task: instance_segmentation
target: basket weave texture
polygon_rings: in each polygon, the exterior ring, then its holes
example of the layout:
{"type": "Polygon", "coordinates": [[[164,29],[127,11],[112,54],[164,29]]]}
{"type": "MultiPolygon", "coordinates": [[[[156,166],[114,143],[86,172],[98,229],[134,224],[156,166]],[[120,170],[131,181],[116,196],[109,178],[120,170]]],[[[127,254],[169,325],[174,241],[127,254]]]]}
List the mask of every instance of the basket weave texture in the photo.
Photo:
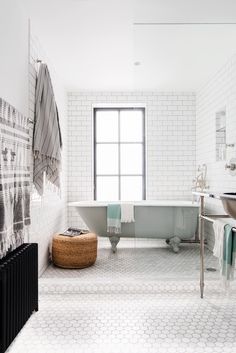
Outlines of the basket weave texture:
{"type": "Polygon", "coordinates": [[[60,267],[67,268],[83,268],[88,267],[94,264],[96,260],[97,256],[97,238],[96,234],[92,233],[88,233],[77,236],[72,237],[60,235],[57,234],[53,236],[52,247],[52,260],[55,265],[60,267]]]}

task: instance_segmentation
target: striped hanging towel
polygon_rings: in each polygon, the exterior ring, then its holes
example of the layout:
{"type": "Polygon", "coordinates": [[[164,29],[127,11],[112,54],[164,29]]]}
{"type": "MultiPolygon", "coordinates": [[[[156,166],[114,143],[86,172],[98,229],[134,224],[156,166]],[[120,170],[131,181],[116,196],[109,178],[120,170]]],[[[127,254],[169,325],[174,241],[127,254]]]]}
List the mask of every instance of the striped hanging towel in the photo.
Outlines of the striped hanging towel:
{"type": "Polygon", "coordinates": [[[113,234],[117,234],[121,233],[121,208],[120,204],[109,204],[107,207],[107,232],[113,234]]]}
{"type": "Polygon", "coordinates": [[[13,250],[24,242],[24,238],[28,231],[28,226],[30,222],[30,140],[28,124],[28,119],[20,113],[12,106],[0,98],[0,258],[4,257],[8,252],[13,250]]]}
{"type": "Polygon", "coordinates": [[[234,278],[234,274],[236,255],[236,233],[232,232],[232,228],[229,224],[225,225],[224,235],[223,252],[223,257],[221,270],[221,274],[223,278],[223,280],[227,288],[229,285],[229,281],[233,280],[234,278]]]}
{"type": "Polygon", "coordinates": [[[44,190],[44,186],[43,182],[45,173],[46,177],[51,183],[60,188],[60,177],[61,155],[61,151],[62,143],[61,136],[58,113],[49,72],[46,64],[41,64],[40,67],[36,87],[35,110],[35,122],[33,142],[34,160],[34,167],[33,178],[34,184],[39,194],[42,195],[44,190]]]}

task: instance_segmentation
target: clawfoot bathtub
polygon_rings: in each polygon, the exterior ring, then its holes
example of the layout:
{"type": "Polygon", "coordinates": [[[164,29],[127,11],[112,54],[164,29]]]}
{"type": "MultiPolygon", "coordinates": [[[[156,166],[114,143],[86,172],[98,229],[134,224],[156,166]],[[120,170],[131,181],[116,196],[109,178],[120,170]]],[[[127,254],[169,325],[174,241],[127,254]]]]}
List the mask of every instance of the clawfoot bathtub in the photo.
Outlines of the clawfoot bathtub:
{"type": "Polygon", "coordinates": [[[135,223],[122,223],[121,228],[121,233],[114,235],[107,233],[107,205],[113,202],[86,201],[69,203],[69,207],[75,207],[77,211],[90,230],[100,236],[104,237],[109,237],[113,252],[116,252],[117,245],[121,237],[152,238],[166,239],[175,252],[179,252],[179,245],[182,240],[190,239],[194,237],[197,229],[198,211],[198,205],[194,204],[190,201],[152,201],[128,202],[134,204],[134,211],[135,223]]]}

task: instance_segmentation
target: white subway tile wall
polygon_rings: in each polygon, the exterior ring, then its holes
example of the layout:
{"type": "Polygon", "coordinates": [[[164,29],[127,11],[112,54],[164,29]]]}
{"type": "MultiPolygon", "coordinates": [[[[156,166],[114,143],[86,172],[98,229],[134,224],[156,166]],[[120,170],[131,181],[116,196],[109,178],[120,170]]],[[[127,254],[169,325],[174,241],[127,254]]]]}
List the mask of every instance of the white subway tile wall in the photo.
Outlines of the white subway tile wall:
{"type": "MultiPolygon", "coordinates": [[[[67,188],[66,170],[67,144],[66,140],[67,136],[66,113],[66,95],[51,65],[49,65],[50,72],[53,84],[59,112],[60,122],[63,140],[62,169],[61,182],[62,186],[61,191],[61,198],[57,191],[48,185],[46,187],[44,196],[41,199],[32,185],[31,216],[31,222],[29,238],[29,242],[37,242],[39,246],[39,274],[41,274],[47,266],[49,261],[49,247],[51,238],[53,234],[66,228],[67,212],[66,208],[67,188]]],[[[37,38],[31,34],[29,46],[29,118],[34,121],[35,90],[37,73],[39,66],[36,62],[37,59],[43,60],[44,62],[48,63],[48,59],[43,50],[37,38]]],[[[31,139],[33,135],[33,128],[34,124],[30,124],[31,128],[31,139]]],[[[33,155],[31,155],[32,160],[31,167],[31,176],[33,169],[33,155]]]]}
{"type": "MultiPolygon", "coordinates": [[[[226,155],[226,161],[216,161],[216,114],[224,108],[226,111],[226,144],[236,143],[236,55],[214,74],[202,88],[197,92],[196,107],[196,164],[206,163],[208,168],[208,181],[211,190],[224,192],[236,190],[236,176],[232,176],[225,169],[225,164],[229,161],[231,157],[236,157],[236,147],[227,148],[226,155]]],[[[206,204],[206,208],[208,212],[220,214],[224,213],[222,206],[220,201],[207,200],[206,204]]],[[[207,223],[205,229],[208,240],[208,246],[212,249],[214,245],[214,237],[211,224],[207,223]]]]}
{"type": "MultiPolygon", "coordinates": [[[[137,105],[146,107],[146,165],[147,169],[146,192],[147,199],[187,200],[191,199],[191,192],[192,180],[195,175],[196,159],[196,110],[195,105],[196,101],[195,92],[141,92],[137,91],[127,92],[92,92],[83,91],[79,92],[68,92],[68,201],[93,200],[93,105],[105,106],[111,104],[118,106],[127,105],[133,106],[137,105]]],[[[70,226],[85,226],[74,209],[68,207],[68,221],[70,226]]]]}

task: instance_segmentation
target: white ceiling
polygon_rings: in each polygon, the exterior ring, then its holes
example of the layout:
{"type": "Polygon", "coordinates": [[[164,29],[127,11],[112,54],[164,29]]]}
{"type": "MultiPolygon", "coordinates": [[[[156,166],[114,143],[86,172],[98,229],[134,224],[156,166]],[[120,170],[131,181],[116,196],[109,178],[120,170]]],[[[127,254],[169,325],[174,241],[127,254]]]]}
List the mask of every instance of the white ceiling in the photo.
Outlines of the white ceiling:
{"type": "Polygon", "coordinates": [[[212,26],[206,25],[190,25],[186,26],[170,26],[140,27],[136,28],[134,38],[135,56],[142,64],[135,68],[134,82],[136,87],[142,87],[142,89],[179,90],[195,90],[200,86],[215,72],[236,52],[236,25],[228,26],[216,25],[212,26]]]}
{"type": "Polygon", "coordinates": [[[236,4],[235,0],[134,0],[135,18],[135,22],[232,22],[236,22],[236,4]]]}
{"type": "Polygon", "coordinates": [[[150,89],[165,90],[192,90],[196,89],[231,56],[236,53],[236,25],[173,25],[173,23],[192,23],[236,22],[236,0],[100,0],[21,0],[31,19],[33,31],[39,38],[56,71],[61,77],[67,89],[114,90],[150,89]],[[137,67],[133,62],[141,62],[137,67]],[[159,23],[172,23],[167,25],[159,23]]]}

